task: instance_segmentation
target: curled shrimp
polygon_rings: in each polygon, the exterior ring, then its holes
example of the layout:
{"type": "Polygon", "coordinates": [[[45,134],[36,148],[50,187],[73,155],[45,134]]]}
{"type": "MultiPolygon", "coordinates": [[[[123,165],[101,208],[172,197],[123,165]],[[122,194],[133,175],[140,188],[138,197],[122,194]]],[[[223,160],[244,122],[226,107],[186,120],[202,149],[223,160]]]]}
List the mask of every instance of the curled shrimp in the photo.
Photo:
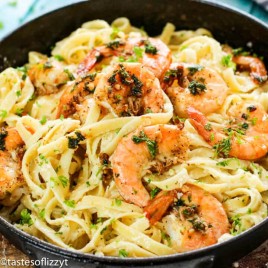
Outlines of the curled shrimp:
{"type": "Polygon", "coordinates": [[[163,87],[173,104],[176,114],[181,117],[187,117],[187,108],[191,106],[201,111],[205,114],[208,114],[217,111],[221,107],[227,96],[228,88],[226,84],[219,74],[212,69],[198,65],[178,63],[172,64],[170,70],[166,74],[164,78],[163,87]],[[177,79],[177,83],[173,82],[177,79]]]}
{"type": "Polygon", "coordinates": [[[21,170],[21,153],[20,148],[24,143],[19,134],[15,128],[2,128],[0,132],[0,175],[1,173],[0,182],[0,200],[5,198],[7,193],[11,193],[18,187],[22,185],[24,181],[21,170]]]}
{"type": "Polygon", "coordinates": [[[97,47],[91,50],[86,57],[83,62],[79,65],[78,70],[79,74],[88,72],[99,62],[104,58],[108,58],[114,56],[120,57],[120,60],[125,61],[133,61],[140,62],[154,73],[156,77],[160,79],[167,70],[171,62],[171,52],[167,46],[159,39],[151,38],[129,38],[125,41],[121,40],[116,40],[109,43],[104,46],[97,47]]]}
{"type": "Polygon", "coordinates": [[[154,74],[141,64],[139,63],[122,63],[113,66],[107,74],[103,75],[100,79],[95,91],[94,96],[95,99],[98,104],[110,110],[115,114],[119,116],[132,116],[141,115],[147,113],[158,113],[163,111],[164,105],[164,96],[159,81],[154,74]]]}
{"type": "Polygon", "coordinates": [[[259,104],[252,104],[241,102],[237,102],[229,111],[230,118],[226,127],[220,129],[214,128],[203,114],[192,107],[188,108],[188,113],[191,123],[197,131],[204,139],[207,142],[215,149],[217,154],[224,156],[231,156],[246,160],[256,160],[266,155],[268,151],[268,117],[263,107],[259,104]]]}
{"type": "Polygon", "coordinates": [[[98,82],[98,77],[96,73],[91,73],[77,78],[74,82],[66,86],[60,99],[57,111],[56,118],[60,118],[61,115],[65,118],[75,113],[76,113],[76,111],[81,109],[80,105],[84,102],[86,97],[93,97],[93,93],[95,89],[98,82]]]}
{"type": "Polygon", "coordinates": [[[188,146],[188,140],[184,132],[184,131],[173,125],[154,125],[137,129],[137,130],[122,138],[112,156],[111,161],[113,172],[115,182],[119,192],[126,201],[133,203],[141,207],[146,206],[150,200],[150,196],[142,182],[142,177],[152,168],[161,172],[172,165],[184,160],[186,158],[188,146]]]}
{"type": "Polygon", "coordinates": [[[202,189],[196,186],[188,184],[185,184],[182,188],[170,191],[160,192],[144,209],[145,213],[151,224],[153,224],[162,219],[164,226],[165,231],[170,237],[173,246],[178,252],[182,252],[202,248],[217,243],[220,236],[229,231],[229,224],[227,215],[220,201],[217,200],[214,196],[202,189]],[[171,206],[170,214],[161,219],[164,215],[171,206]]]}
{"type": "Polygon", "coordinates": [[[267,72],[264,64],[262,60],[256,57],[251,56],[247,56],[237,55],[239,56],[235,56],[231,59],[237,64],[238,69],[243,70],[249,71],[250,75],[252,79],[255,83],[260,84],[266,81],[267,79],[267,72]]]}
{"type": "Polygon", "coordinates": [[[70,80],[73,79],[71,72],[66,69],[64,69],[64,66],[59,62],[55,60],[44,60],[43,62],[37,63],[33,65],[28,69],[28,73],[29,77],[35,88],[38,95],[46,95],[53,94],[59,92],[61,86],[65,84],[70,80]]]}

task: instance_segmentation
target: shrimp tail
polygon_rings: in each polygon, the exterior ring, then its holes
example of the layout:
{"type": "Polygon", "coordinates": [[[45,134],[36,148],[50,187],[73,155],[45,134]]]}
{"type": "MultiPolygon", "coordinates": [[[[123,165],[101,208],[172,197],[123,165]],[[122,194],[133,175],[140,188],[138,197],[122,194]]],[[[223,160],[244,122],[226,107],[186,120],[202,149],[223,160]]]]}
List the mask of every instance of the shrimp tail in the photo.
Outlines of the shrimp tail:
{"type": "Polygon", "coordinates": [[[233,61],[238,65],[239,69],[244,70],[248,70],[253,81],[258,84],[261,84],[267,81],[267,71],[264,64],[262,60],[256,57],[250,56],[235,56],[234,58],[233,56],[233,61]]]}
{"type": "Polygon", "coordinates": [[[90,51],[83,61],[79,64],[77,72],[80,75],[82,75],[90,71],[102,57],[102,56],[101,52],[97,49],[94,49],[90,51]]]}
{"type": "Polygon", "coordinates": [[[212,129],[206,128],[206,125],[207,127],[209,123],[206,117],[200,112],[192,107],[189,107],[187,110],[190,122],[194,127],[197,131],[205,140],[206,141],[210,143],[211,141],[211,134],[213,133],[212,129]]]}
{"type": "Polygon", "coordinates": [[[173,191],[162,191],[152,200],[149,203],[144,209],[145,214],[151,225],[153,225],[163,218],[163,216],[174,201],[177,195],[175,190],[171,190],[173,191]]]}

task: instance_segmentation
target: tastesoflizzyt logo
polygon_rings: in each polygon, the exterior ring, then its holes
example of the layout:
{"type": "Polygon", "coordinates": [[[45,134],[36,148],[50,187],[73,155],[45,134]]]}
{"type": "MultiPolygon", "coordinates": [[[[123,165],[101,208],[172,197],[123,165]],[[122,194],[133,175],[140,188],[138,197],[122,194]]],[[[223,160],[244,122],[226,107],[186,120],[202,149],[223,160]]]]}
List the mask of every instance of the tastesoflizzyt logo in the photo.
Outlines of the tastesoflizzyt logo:
{"type": "Polygon", "coordinates": [[[38,260],[23,260],[25,259],[18,260],[3,258],[0,259],[0,266],[3,267],[21,267],[25,266],[25,267],[29,266],[33,266],[40,267],[38,266],[45,267],[52,267],[63,268],[68,267],[68,261],[67,259],[63,260],[51,259],[44,257],[42,259],[38,260]]]}

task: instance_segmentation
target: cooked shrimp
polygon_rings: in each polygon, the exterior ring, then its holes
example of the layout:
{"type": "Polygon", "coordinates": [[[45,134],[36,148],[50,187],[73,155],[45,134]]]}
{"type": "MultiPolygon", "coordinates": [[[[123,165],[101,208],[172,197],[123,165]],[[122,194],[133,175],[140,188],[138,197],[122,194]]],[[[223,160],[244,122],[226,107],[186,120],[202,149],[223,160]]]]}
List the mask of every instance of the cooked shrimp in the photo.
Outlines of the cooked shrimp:
{"type": "Polygon", "coordinates": [[[221,107],[227,96],[228,88],[226,84],[219,74],[212,69],[198,65],[188,64],[172,64],[164,79],[163,87],[166,88],[166,92],[174,106],[176,114],[181,117],[187,117],[187,108],[191,106],[201,111],[205,114],[208,114],[217,111],[221,107]],[[177,84],[173,83],[175,79],[179,82],[177,84]]]}
{"type": "Polygon", "coordinates": [[[18,187],[24,183],[24,180],[22,176],[21,167],[21,158],[19,150],[24,143],[19,134],[15,128],[8,128],[6,129],[2,128],[0,132],[0,175],[1,173],[0,182],[0,200],[6,197],[6,193],[11,193],[14,189],[18,187]]]}
{"type": "Polygon", "coordinates": [[[202,248],[217,243],[219,237],[228,232],[229,228],[228,218],[222,205],[213,195],[194,185],[186,184],[180,189],[166,192],[157,198],[153,199],[149,205],[145,209],[145,213],[151,224],[153,224],[157,221],[162,220],[159,216],[163,216],[166,211],[162,210],[162,206],[166,208],[173,206],[170,214],[162,219],[164,226],[165,230],[170,237],[173,246],[178,252],[182,252],[202,248]],[[162,215],[160,215],[156,212],[161,209],[162,215]],[[176,192],[176,197],[174,194],[176,192]]]}
{"type": "Polygon", "coordinates": [[[192,124],[198,132],[216,151],[216,153],[225,156],[231,156],[246,160],[256,160],[266,155],[268,151],[268,117],[263,107],[259,104],[250,104],[241,102],[233,106],[229,111],[230,118],[228,126],[219,130],[211,126],[211,124],[203,114],[193,108],[188,108],[188,114],[192,124]]]}
{"type": "Polygon", "coordinates": [[[228,232],[229,226],[228,218],[221,203],[212,195],[200,188],[192,185],[186,184],[181,189],[161,192],[144,208],[146,215],[152,225],[161,220],[164,224],[165,230],[170,237],[174,247],[180,252],[192,250],[215,244],[220,236],[228,232]],[[162,219],[163,215],[167,213],[169,207],[172,207],[170,214],[162,219]]]}
{"type": "Polygon", "coordinates": [[[76,105],[80,105],[84,100],[86,96],[88,97],[93,94],[94,91],[98,80],[98,77],[96,73],[91,73],[93,74],[88,74],[77,78],[76,81],[66,87],[62,95],[61,96],[58,107],[56,118],[58,118],[63,115],[65,119],[66,118],[71,115],[75,113],[79,107],[76,105]]]}
{"type": "Polygon", "coordinates": [[[154,75],[154,74],[145,67],[139,63],[122,63],[116,65],[105,75],[101,78],[96,88],[94,95],[96,102],[102,106],[107,108],[119,116],[134,116],[152,112],[153,113],[158,113],[163,111],[164,105],[164,96],[158,79],[154,75]]]}
{"type": "Polygon", "coordinates": [[[29,77],[35,88],[38,95],[47,95],[59,92],[60,88],[60,86],[66,84],[69,80],[73,79],[72,75],[69,70],[65,69],[61,63],[55,60],[47,60],[33,65],[29,68],[28,73],[29,77]]]}
{"type": "Polygon", "coordinates": [[[80,65],[78,69],[78,73],[85,73],[89,71],[100,61],[104,58],[115,56],[120,56],[122,61],[132,61],[140,62],[154,73],[156,77],[160,79],[164,74],[167,70],[171,62],[171,52],[167,46],[159,39],[149,38],[129,38],[125,41],[119,40],[112,41],[105,46],[97,47],[91,50],[88,54],[84,60],[80,65]]]}
{"type": "Polygon", "coordinates": [[[262,60],[256,57],[250,56],[246,56],[238,55],[240,56],[235,56],[231,59],[237,64],[238,69],[243,70],[249,71],[250,75],[254,82],[260,84],[266,81],[267,79],[267,72],[264,64],[262,60]]]}
{"type": "Polygon", "coordinates": [[[160,172],[172,165],[184,160],[186,158],[188,146],[188,141],[184,131],[173,125],[154,125],[140,128],[129,134],[121,140],[113,154],[111,161],[115,182],[119,192],[126,201],[133,203],[141,207],[146,206],[150,200],[150,196],[146,189],[142,183],[142,178],[150,168],[158,169],[160,172]]]}

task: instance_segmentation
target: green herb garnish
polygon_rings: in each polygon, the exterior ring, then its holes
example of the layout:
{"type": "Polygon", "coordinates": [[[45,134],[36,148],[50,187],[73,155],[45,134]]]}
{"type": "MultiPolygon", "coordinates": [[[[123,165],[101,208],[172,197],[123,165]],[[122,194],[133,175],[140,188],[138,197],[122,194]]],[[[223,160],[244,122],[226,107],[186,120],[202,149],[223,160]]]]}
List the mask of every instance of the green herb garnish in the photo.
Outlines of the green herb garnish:
{"type": "Polygon", "coordinates": [[[187,67],[189,71],[190,75],[194,75],[196,72],[201,71],[204,67],[200,65],[196,64],[194,65],[190,65],[192,66],[187,67]]]}
{"type": "Polygon", "coordinates": [[[64,57],[60,55],[54,55],[54,58],[59,61],[65,61],[64,57]]]}
{"type": "Polygon", "coordinates": [[[158,49],[154,46],[151,44],[149,40],[148,39],[145,43],[145,53],[152,54],[152,55],[156,55],[158,51],[158,49]]]}
{"type": "Polygon", "coordinates": [[[28,224],[26,225],[31,226],[33,223],[33,221],[31,217],[31,212],[27,209],[23,209],[21,212],[20,216],[21,216],[20,220],[20,224],[23,225],[28,224]]]}
{"type": "Polygon", "coordinates": [[[76,138],[70,137],[68,137],[68,148],[72,149],[76,149],[78,146],[80,142],[80,141],[84,141],[85,139],[85,138],[81,133],[77,131],[76,133],[75,131],[76,138]]]}
{"type": "Polygon", "coordinates": [[[75,80],[75,78],[73,74],[68,70],[70,69],[64,69],[64,71],[68,76],[69,80],[71,81],[75,80]]]}
{"type": "Polygon", "coordinates": [[[222,57],[221,62],[222,65],[226,67],[231,68],[235,70],[236,69],[236,65],[232,60],[232,55],[230,54],[227,55],[222,57]]]}
{"type": "Polygon", "coordinates": [[[47,122],[47,119],[45,115],[44,114],[39,122],[43,125],[47,122]]]}
{"type": "Polygon", "coordinates": [[[69,207],[74,208],[75,208],[75,201],[73,200],[65,200],[64,203],[65,204],[69,207]]]}
{"type": "Polygon", "coordinates": [[[132,137],[132,141],[137,144],[140,143],[145,142],[149,151],[150,154],[152,158],[155,158],[157,150],[157,142],[149,139],[145,134],[144,131],[140,131],[140,132],[139,136],[133,135],[132,137]]]}
{"type": "Polygon", "coordinates": [[[157,188],[155,188],[150,191],[150,195],[151,199],[155,198],[155,197],[160,191],[160,189],[156,187],[157,188]]]}
{"type": "Polygon", "coordinates": [[[125,249],[120,249],[119,252],[119,257],[122,258],[128,257],[129,254],[128,253],[125,249]]]}
{"type": "Polygon", "coordinates": [[[190,82],[188,87],[190,91],[191,94],[194,95],[199,95],[205,91],[206,89],[206,88],[205,84],[198,82],[195,80],[194,80],[190,82]]]}

